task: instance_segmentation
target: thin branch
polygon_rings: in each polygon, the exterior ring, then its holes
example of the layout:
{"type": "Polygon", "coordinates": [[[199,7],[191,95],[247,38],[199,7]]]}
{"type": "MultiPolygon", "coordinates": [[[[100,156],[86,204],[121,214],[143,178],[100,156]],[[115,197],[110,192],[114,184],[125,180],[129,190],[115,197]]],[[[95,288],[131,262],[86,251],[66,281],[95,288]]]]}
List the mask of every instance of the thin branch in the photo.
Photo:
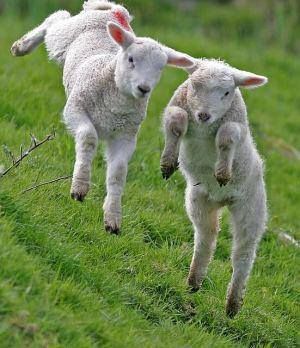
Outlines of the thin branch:
{"type": "MultiPolygon", "coordinates": [[[[24,157],[23,156],[23,144],[21,144],[20,147],[20,158],[24,157]]],[[[20,163],[17,165],[18,166],[20,163]]]]}
{"type": "Polygon", "coordinates": [[[38,141],[35,136],[31,133],[30,132],[31,142],[31,146],[37,146],[35,145],[39,142],[38,141]]]}
{"type": "Polygon", "coordinates": [[[16,159],[14,155],[9,149],[7,146],[4,146],[4,150],[9,157],[10,157],[12,161],[12,165],[1,173],[0,174],[0,179],[4,176],[14,168],[18,166],[30,153],[45,143],[54,139],[56,135],[54,130],[54,132],[53,133],[49,135],[43,140],[39,142],[31,133],[30,135],[31,139],[31,143],[29,148],[25,151],[23,151],[23,147],[21,144],[20,151],[20,157],[16,159]]]}
{"type": "Polygon", "coordinates": [[[278,238],[286,244],[290,244],[293,245],[298,248],[300,247],[300,245],[299,241],[298,241],[293,237],[289,234],[285,232],[281,232],[278,234],[278,238]]]}
{"type": "Polygon", "coordinates": [[[54,183],[59,181],[66,180],[72,178],[72,175],[68,175],[70,176],[65,176],[61,177],[45,182],[35,185],[26,189],[21,192],[22,194],[26,194],[25,193],[36,189],[40,187],[54,183]]]}

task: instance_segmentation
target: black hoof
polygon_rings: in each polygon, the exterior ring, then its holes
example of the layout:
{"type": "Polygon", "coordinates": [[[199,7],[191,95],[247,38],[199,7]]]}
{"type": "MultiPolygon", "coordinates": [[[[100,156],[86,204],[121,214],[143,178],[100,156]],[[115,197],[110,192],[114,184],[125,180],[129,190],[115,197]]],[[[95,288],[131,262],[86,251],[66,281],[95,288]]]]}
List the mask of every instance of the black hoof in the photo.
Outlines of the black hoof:
{"type": "Polygon", "coordinates": [[[200,288],[198,285],[197,287],[193,286],[191,286],[193,287],[189,286],[189,291],[192,295],[193,294],[199,291],[200,289],[200,288]]]}
{"type": "Polygon", "coordinates": [[[178,170],[179,166],[179,164],[177,161],[176,164],[167,167],[161,166],[161,171],[163,179],[167,180],[171,177],[174,172],[178,170]]]}
{"type": "Polygon", "coordinates": [[[226,305],[226,316],[231,319],[232,319],[237,315],[240,310],[242,306],[243,302],[242,300],[240,301],[235,301],[229,300],[226,305]]]}
{"type": "Polygon", "coordinates": [[[85,197],[83,194],[77,193],[72,192],[71,194],[71,198],[76,201],[83,202],[85,197]]]}
{"type": "Polygon", "coordinates": [[[230,180],[230,178],[225,178],[218,176],[215,175],[215,177],[217,181],[218,182],[220,187],[226,186],[230,180]]]}
{"type": "Polygon", "coordinates": [[[195,293],[199,291],[201,287],[202,283],[202,280],[200,283],[196,282],[193,278],[188,278],[187,281],[187,283],[189,290],[190,293],[195,293]]]}
{"type": "Polygon", "coordinates": [[[120,235],[121,233],[120,229],[116,227],[113,227],[109,225],[105,225],[105,228],[106,232],[107,232],[114,235],[120,235]]]}

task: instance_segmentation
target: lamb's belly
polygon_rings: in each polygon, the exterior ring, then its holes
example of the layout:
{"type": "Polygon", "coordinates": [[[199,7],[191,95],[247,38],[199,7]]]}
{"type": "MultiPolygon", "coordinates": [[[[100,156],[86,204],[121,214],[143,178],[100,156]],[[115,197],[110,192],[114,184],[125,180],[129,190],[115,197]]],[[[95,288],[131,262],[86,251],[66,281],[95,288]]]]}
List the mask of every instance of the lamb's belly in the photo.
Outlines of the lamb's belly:
{"type": "Polygon", "coordinates": [[[210,200],[223,204],[227,204],[241,195],[237,186],[233,181],[229,182],[226,186],[220,186],[216,179],[214,175],[214,167],[206,167],[201,166],[197,167],[189,168],[185,167],[181,169],[190,185],[193,185],[199,189],[205,194],[207,195],[210,200]]]}
{"type": "Polygon", "coordinates": [[[226,204],[230,202],[234,199],[239,197],[240,194],[238,189],[237,188],[234,184],[235,183],[230,182],[225,186],[220,186],[213,174],[209,175],[202,175],[201,173],[199,178],[200,180],[196,185],[203,190],[204,193],[207,194],[210,200],[221,203],[226,204]]]}
{"type": "Polygon", "coordinates": [[[111,113],[102,113],[101,112],[90,115],[91,120],[95,127],[100,138],[104,139],[108,139],[125,133],[136,134],[142,121],[142,118],[138,118],[138,119],[131,114],[116,115],[111,113]]]}
{"type": "Polygon", "coordinates": [[[239,193],[235,186],[234,182],[230,182],[225,186],[220,187],[214,175],[216,160],[217,162],[217,155],[214,144],[207,144],[207,142],[202,142],[198,139],[196,147],[191,144],[186,144],[181,147],[179,162],[180,162],[180,167],[189,184],[196,186],[203,191],[203,193],[207,194],[210,199],[216,202],[226,203],[239,195],[239,193]]]}

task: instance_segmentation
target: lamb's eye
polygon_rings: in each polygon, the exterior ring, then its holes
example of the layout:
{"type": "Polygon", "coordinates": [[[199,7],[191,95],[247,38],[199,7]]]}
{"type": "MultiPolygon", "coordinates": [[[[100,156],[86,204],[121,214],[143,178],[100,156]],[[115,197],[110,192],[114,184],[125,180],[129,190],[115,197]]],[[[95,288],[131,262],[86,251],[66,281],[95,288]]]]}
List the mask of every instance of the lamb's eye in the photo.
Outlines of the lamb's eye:
{"type": "Polygon", "coordinates": [[[229,95],[229,91],[227,91],[224,95],[225,97],[229,95]]]}
{"type": "Polygon", "coordinates": [[[128,59],[129,63],[133,63],[134,62],[133,57],[129,57],[128,59]]]}

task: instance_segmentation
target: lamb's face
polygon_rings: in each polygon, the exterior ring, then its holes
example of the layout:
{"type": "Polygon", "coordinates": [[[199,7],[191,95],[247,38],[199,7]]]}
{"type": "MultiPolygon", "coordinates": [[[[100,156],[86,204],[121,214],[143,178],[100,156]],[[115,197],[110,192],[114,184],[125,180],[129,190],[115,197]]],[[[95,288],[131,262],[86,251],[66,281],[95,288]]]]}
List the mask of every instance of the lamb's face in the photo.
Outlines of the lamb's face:
{"type": "Polygon", "coordinates": [[[157,42],[149,38],[138,38],[131,32],[126,30],[115,23],[109,22],[107,26],[108,33],[113,41],[119,45],[121,49],[118,55],[115,77],[116,85],[122,93],[138,98],[147,98],[159,81],[164,66],[168,64],[174,66],[182,68],[191,68],[194,64],[194,60],[187,55],[161,45],[157,42]]]}
{"type": "Polygon", "coordinates": [[[269,81],[266,77],[249,72],[236,69],[221,61],[216,60],[198,59],[195,66],[197,69],[192,69],[193,72],[189,78],[187,94],[187,99],[189,107],[194,117],[196,122],[209,125],[224,116],[231,106],[235,95],[235,89],[239,87],[250,88],[256,88],[262,86],[269,81]]]}
{"type": "Polygon", "coordinates": [[[116,77],[119,89],[124,93],[133,96],[136,98],[147,98],[160,80],[162,70],[167,63],[167,55],[157,43],[146,40],[137,40],[119,55],[116,77]]]}
{"type": "Polygon", "coordinates": [[[187,99],[191,111],[194,117],[196,122],[203,124],[211,124],[223,116],[229,109],[232,103],[236,87],[233,76],[225,71],[213,71],[205,69],[199,69],[191,75],[189,82],[187,99]]]}

